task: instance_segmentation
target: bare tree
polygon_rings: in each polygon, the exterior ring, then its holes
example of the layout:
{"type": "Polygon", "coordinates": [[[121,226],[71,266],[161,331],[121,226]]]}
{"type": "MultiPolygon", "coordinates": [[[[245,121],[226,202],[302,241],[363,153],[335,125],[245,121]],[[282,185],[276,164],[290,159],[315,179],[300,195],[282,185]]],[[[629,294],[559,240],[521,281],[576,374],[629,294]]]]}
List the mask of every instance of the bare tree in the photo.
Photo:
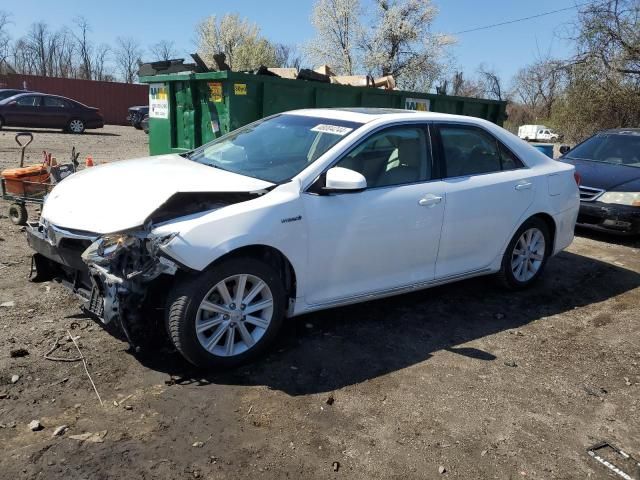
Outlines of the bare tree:
{"type": "Polygon", "coordinates": [[[157,43],[150,46],[149,49],[153,58],[152,60],[155,61],[160,60],[164,61],[176,58],[178,54],[173,41],[166,40],[162,40],[157,43]]]}
{"type": "Polygon", "coordinates": [[[606,70],[635,77],[640,77],[640,0],[604,0],[597,2],[592,2],[582,9],[579,17],[576,40],[578,47],[577,59],[585,61],[596,61],[602,64],[606,70]]]}
{"type": "Polygon", "coordinates": [[[565,65],[562,61],[547,59],[549,60],[542,60],[519,70],[514,79],[513,93],[516,100],[525,105],[529,108],[534,116],[547,119],[551,116],[553,106],[563,92],[566,77],[565,65]]]}
{"type": "Polygon", "coordinates": [[[300,69],[302,65],[302,59],[296,47],[294,46],[282,44],[275,44],[276,60],[276,64],[281,67],[286,67],[300,69]]]}
{"type": "Polygon", "coordinates": [[[108,62],[111,53],[111,49],[108,45],[103,43],[94,49],[94,53],[92,63],[93,68],[92,73],[93,79],[97,80],[104,81],[110,80],[112,76],[108,72],[107,62],[108,62]]]}
{"type": "Polygon", "coordinates": [[[11,14],[5,11],[0,10],[0,68],[5,65],[10,54],[10,48],[11,38],[8,32],[8,28],[11,22],[11,14]]]}
{"type": "Polygon", "coordinates": [[[362,27],[359,20],[361,13],[360,0],[318,0],[315,4],[312,12],[311,21],[316,31],[316,37],[305,46],[305,51],[312,62],[329,64],[337,74],[352,75],[357,71],[357,55],[358,41],[362,34],[362,27]]]}
{"type": "Polygon", "coordinates": [[[92,74],[93,70],[92,63],[92,46],[88,38],[88,34],[90,30],[90,26],[85,17],[78,17],[73,20],[78,30],[74,34],[78,49],[78,53],[80,62],[78,74],[80,78],[87,79],[92,79],[92,74]]]}
{"type": "Polygon", "coordinates": [[[64,28],[54,34],[50,46],[51,54],[50,52],[51,64],[49,69],[51,76],[67,78],[78,78],[78,70],[76,58],[77,49],[75,39],[68,29],[64,28]]]}
{"type": "Polygon", "coordinates": [[[460,96],[463,89],[464,81],[464,75],[462,71],[458,71],[454,73],[452,81],[452,94],[455,96],[460,96]]]}
{"type": "Polygon", "coordinates": [[[117,46],[114,53],[115,62],[124,82],[129,83],[134,83],[137,78],[137,73],[143,52],[142,48],[137,40],[131,37],[119,37],[115,40],[117,46]]]}
{"type": "Polygon", "coordinates": [[[481,65],[478,70],[479,80],[485,97],[501,101],[504,100],[504,91],[501,78],[500,77],[495,70],[487,68],[483,65],[481,65]]]}
{"type": "Polygon", "coordinates": [[[35,69],[38,74],[44,76],[49,75],[49,59],[50,57],[49,46],[51,39],[51,34],[47,25],[43,22],[39,22],[31,25],[31,27],[25,38],[25,48],[30,51],[35,69]]]}

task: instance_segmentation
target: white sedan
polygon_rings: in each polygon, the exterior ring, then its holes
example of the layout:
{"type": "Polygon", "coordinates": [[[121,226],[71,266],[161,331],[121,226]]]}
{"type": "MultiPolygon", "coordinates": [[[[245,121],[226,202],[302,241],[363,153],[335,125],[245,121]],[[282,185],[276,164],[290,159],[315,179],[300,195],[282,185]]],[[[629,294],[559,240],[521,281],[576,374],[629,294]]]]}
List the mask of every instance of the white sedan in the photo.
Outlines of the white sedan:
{"type": "Polygon", "coordinates": [[[320,109],[286,112],[250,124],[190,152],[117,162],[80,171],[56,186],[45,202],[40,222],[28,226],[28,241],[35,250],[36,281],[60,278],[86,299],[86,310],[106,323],[118,323],[133,345],[141,345],[155,326],[150,312],[163,307],[168,333],[176,348],[193,364],[206,367],[235,365],[255,357],[271,344],[286,317],[388,296],[481,275],[495,274],[510,289],[526,288],[541,275],[548,259],[570,245],[579,206],[578,183],[573,166],[553,161],[502,128],[475,118],[432,113],[377,109],[320,109]]]}

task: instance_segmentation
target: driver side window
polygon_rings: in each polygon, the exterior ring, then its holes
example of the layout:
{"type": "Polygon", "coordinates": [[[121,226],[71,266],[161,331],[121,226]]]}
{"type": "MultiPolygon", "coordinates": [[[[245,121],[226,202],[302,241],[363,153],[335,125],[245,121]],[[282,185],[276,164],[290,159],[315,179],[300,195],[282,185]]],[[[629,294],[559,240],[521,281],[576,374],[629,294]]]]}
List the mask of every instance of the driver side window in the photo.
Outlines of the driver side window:
{"type": "Polygon", "coordinates": [[[373,188],[414,183],[431,179],[431,159],[426,132],[423,127],[395,127],[374,134],[365,140],[340,160],[336,166],[353,170],[362,174],[367,182],[367,188],[373,188]]]}
{"type": "Polygon", "coordinates": [[[16,100],[16,104],[20,106],[26,106],[31,107],[40,105],[39,104],[39,97],[35,96],[24,96],[16,100]]]}

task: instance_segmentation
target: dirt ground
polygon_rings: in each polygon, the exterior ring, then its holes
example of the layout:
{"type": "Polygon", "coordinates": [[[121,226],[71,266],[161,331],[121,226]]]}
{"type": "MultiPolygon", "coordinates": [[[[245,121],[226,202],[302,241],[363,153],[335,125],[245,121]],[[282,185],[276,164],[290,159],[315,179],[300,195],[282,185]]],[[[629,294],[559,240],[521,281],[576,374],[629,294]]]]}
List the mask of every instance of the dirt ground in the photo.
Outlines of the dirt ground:
{"type": "MultiPolygon", "coordinates": [[[[640,459],[640,242],[580,231],[571,248],[550,261],[543,281],[523,293],[507,293],[488,278],[480,278],[398,297],[304,316],[288,322],[276,347],[265,359],[235,371],[211,373],[194,370],[166,345],[136,357],[127,351],[127,346],[80,313],[79,301],[55,283],[31,284],[27,279],[31,257],[22,232],[4,217],[0,223],[0,478],[14,479],[207,478],[351,478],[571,479],[615,478],[586,454],[587,448],[605,439],[640,459]],[[43,357],[61,336],[61,346],[51,355],[68,358],[77,356],[77,350],[65,335],[68,330],[76,339],[105,406],[101,406],[81,362],[48,361],[43,357]],[[28,424],[38,419],[44,429],[32,432],[28,424]],[[63,425],[69,428],[63,435],[53,437],[54,430],[63,425]]],[[[108,127],[102,135],[37,134],[33,150],[48,148],[62,157],[72,143],[99,160],[144,155],[147,147],[145,134],[126,127],[108,127]]],[[[16,157],[12,134],[0,132],[0,165],[9,166],[16,157]]]]}

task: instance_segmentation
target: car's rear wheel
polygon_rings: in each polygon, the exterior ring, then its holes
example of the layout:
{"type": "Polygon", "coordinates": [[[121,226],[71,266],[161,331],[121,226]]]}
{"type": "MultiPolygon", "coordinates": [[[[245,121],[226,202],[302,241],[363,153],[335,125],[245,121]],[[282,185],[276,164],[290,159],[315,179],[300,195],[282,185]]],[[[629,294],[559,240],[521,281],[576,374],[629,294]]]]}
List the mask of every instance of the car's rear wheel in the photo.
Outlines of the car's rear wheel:
{"type": "Polygon", "coordinates": [[[180,281],[169,301],[167,312],[167,324],[169,335],[177,350],[189,361],[197,366],[207,368],[236,366],[258,356],[273,342],[283,322],[286,298],[282,282],[276,270],[260,260],[248,258],[231,258],[199,274],[180,281]]]}
{"type": "Polygon", "coordinates": [[[21,226],[26,224],[28,217],[27,208],[23,205],[14,203],[10,205],[8,212],[9,220],[15,225],[19,225],[21,226]]]}
{"type": "Polygon", "coordinates": [[[0,117],[0,130],[2,129],[4,125],[4,121],[2,117],[0,117]]]}
{"type": "Polygon", "coordinates": [[[537,280],[543,271],[550,254],[551,240],[548,226],[544,221],[538,218],[531,218],[520,227],[511,240],[504,254],[500,271],[498,277],[503,285],[510,289],[519,289],[526,288],[537,280]]]}
{"type": "Polygon", "coordinates": [[[84,132],[85,128],[85,124],[83,120],[79,119],[72,119],[69,123],[67,127],[67,130],[72,133],[76,134],[80,134],[84,132]]]}

